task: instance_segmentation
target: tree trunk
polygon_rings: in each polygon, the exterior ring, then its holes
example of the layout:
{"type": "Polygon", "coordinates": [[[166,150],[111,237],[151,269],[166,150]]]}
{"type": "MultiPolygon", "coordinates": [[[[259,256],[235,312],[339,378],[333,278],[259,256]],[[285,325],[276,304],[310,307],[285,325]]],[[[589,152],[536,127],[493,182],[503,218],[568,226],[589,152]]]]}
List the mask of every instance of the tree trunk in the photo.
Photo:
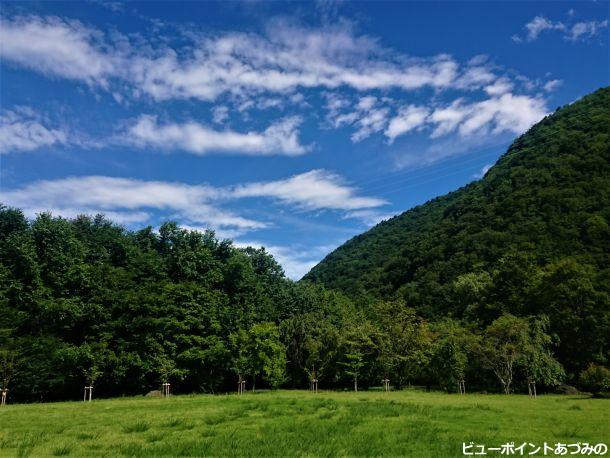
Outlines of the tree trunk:
{"type": "Polygon", "coordinates": [[[502,378],[501,381],[503,389],[504,394],[509,394],[509,390],[508,385],[502,378]]]}
{"type": "Polygon", "coordinates": [[[358,388],[357,377],[354,377],[354,391],[357,392],[358,390],[358,388]]]}

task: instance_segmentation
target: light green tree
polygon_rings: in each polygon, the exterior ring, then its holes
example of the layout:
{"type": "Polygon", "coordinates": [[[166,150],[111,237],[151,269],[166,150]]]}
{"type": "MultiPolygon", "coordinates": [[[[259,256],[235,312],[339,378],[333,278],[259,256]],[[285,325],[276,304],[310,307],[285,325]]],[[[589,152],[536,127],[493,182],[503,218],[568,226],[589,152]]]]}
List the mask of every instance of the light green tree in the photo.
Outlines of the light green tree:
{"type": "Polygon", "coordinates": [[[556,386],[564,379],[565,373],[562,366],[553,356],[551,352],[552,339],[547,332],[549,325],[549,319],[545,316],[533,317],[529,319],[529,335],[524,347],[522,356],[519,362],[522,367],[527,380],[529,396],[537,397],[536,383],[539,382],[549,386],[556,386]]]}
{"type": "Polygon", "coordinates": [[[494,321],[485,329],[479,346],[478,351],[482,358],[484,363],[496,376],[500,382],[505,394],[510,394],[512,385],[515,367],[520,358],[523,357],[529,338],[529,327],[526,319],[508,314],[501,316],[494,321]]]}
{"type": "Polygon", "coordinates": [[[344,373],[353,380],[354,387],[354,391],[358,391],[358,380],[363,374],[364,369],[370,367],[377,349],[374,338],[375,330],[371,323],[367,320],[355,318],[348,325],[344,330],[341,337],[341,348],[343,359],[340,364],[344,367],[344,373]]]}
{"type": "Polygon", "coordinates": [[[431,341],[427,324],[417,315],[414,309],[407,307],[403,301],[380,301],[373,306],[373,315],[378,325],[378,331],[374,334],[378,349],[378,357],[377,362],[383,372],[384,377],[394,377],[397,387],[401,386],[419,374],[428,361],[429,357],[431,341]]]}

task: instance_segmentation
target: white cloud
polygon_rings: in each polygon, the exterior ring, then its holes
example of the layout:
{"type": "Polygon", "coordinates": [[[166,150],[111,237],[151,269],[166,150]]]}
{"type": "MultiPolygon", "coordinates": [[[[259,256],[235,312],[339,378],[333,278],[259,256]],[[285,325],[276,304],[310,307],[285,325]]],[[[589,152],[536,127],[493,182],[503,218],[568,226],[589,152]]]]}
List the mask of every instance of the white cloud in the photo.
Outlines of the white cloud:
{"type": "Polygon", "coordinates": [[[215,227],[212,229],[211,226],[205,226],[189,224],[180,223],[180,227],[186,230],[204,232],[207,230],[213,230],[215,235],[218,239],[234,239],[243,235],[245,231],[241,229],[221,227],[215,227]]]}
{"type": "Polygon", "coordinates": [[[12,152],[27,151],[35,150],[40,148],[66,144],[68,140],[68,133],[61,129],[53,128],[43,125],[48,122],[43,116],[28,107],[20,107],[13,110],[4,110],[0,116],[0,154],[7,154],[12,152]]]}
{"type": "MultiPolygon", "coordinates": [[[[396,138],[415,130],[432,129],[430,137],[434,139],[454,133],[464,136],[477,134],[496,135],[506,132],[520,134],[547,114],[545,99],[528,95],[519,95],[512,93],[513,83],[506,78],[499,78],[492,84],[484,88],[489,97],[478,101],[468,102],[463,96],[448,104],[434,103],[430,107],[419,105],[407,105],[399,107],[394,115],[390,114],[396,104],[395,100],[368,96],[359,98],[355,103],[345,97],[334,95],[327,95],[326,107],[327,111],[326,122],[336,128],[350,124],[355,130],[351,137],[352,141],[359,141],[374,133],[382,131],[391,145],[396,138]]],[[[554,89],[561,82],[555,80],[545,83],[548,90],[554,89]]]]}
{"type": "Polygon", "coordinates": [[[355,123],[357,129],[350,137],[353,142],[358,142],[366,138],[375,133],[383,130],[387,124],[390,111],[388,108],[374,108],[364,113],[355,123]]]}
{"type": "MultiPolygon", "coordinates": [[[[299,117],[286,117],[261,130],[238,131],[210,126],[226,123],[231,103],[244,112],[251,108],[281,110],[288,104],[303,107],[302,88],[316,88],[326,95],[326,122],[333,127],[352,126],[352,142],[357,142],[382,131],[391,144],[397,136],[429,127],[434,138],[454,132],[464,135],[481,130],[492,134],[503,131],[520,132],[545,109],[541,98],[517,94],[520,75],[510,77],[483,56],[476,56],[463,64],[446,54],[423,58],[413,58],[382,46],[377,39],[355,33],[351,25],[341,21],[338,25],[310,28],[272,19],[262,34],[233,32],[207,33],[185,31],[179,46],[162,36],[128,37],[117,32],[107,34],[76,21],[28,16],[2,20],[3,59],[48,75],[76,79],[106,87],[119,101],[131,96],[147,96],[157,100],[192,98],[212,102],[223,96],[223,104],[213,107],[210,125],[194,122],[162,122],[154,116],[141,116],[129,126],[122,140],[138,147],[167,151],[182,150],[195,154],[226,153],[298,156],[309,150],[299,140],[299,117]],[[428,107],[423,104],[400,106],[398,102],[367,92],[381,89],[418,90],[423,88],[433,88],[435,97],[428,107]],[[480,90],[487,94],[487,100],[474,102],[461,98],[442,106],[442,91],[452,95],[454,91],[480,90]],[[498,106],[498,102],[507,102],[507,107],[498,106]],[[34,39],[27,39],[31,31],[34,39]]],[[[526,29],[528,36],[536,37],[557,24],[539,15],[526,29]]],[[[586,36],[590,29],[577,29],[576,36],[586,36]]],[[[549,92],[555,83],[549,81],[544,87],[549,92]]],[[[529,93],[537,86],[530,82],[529,93]]]]}
{"type": "Polygon", "coordinates": [[[214,106],[212,110],[213,122],[218,124],[222,124],[228,119],[229,115],[229,110],[227,106],[214,106]]]}
{"type": "Polygon", "coordinates": [[[429,118],[430,122],[436,126],[431,136],[435,138],[456,131],[462,136],[477,134],[498,134],[503,132],[522,133],[548,113],[544,100],[528,96],[505,93],[498,97],[494,97],[481,101],[468,104],[461,99],[455,101],[447,107],[437,109],[433,111],[429,118]]]}
{"type": "Polygon", "coordinates": [[[300,208],[307,210],[331,209],[338,210],[351,210],[383,206],[386,202],[380,199],[368,197],[363,197],[356,195],[356,189],[345,184],[342,178],[325,170],[313,170],[283,180],[255,183],[238,186],[232,189],[231,196],[235,198],[256,197],[268,197],[276,199],[284,203],[295,205],[300,208]]]}
{"type": "Polygon", "coordinates": [[[105,52],[99,31],[87,27],[77,21],[70,21],[55,17],[28,16],[15,18],[11,20],[0,18],[0,56],[5,61],[52,76],[85,81],[88,85],[94,83],[105,85],[108,78],[117,73],[117,63],[115,58],[105,52]]]}
{"type": "Polygon", "coordinates": [[[514,84],[507,78],[503,77],[498,79],[491,84],[485,87],[485,91],[488,95],[493,96],[504,94],[510,92],[514,88],[514,84]]]}
{"type": "Polygon", "coordinates": [[[300,144],[298,136],[298,129],[301,119],[297,117],[288,117],[273,124],[261,132],[250,132],[242,133],[229,130],[215,130],[197,122],[159,124],[155,116],[143,115],[130,127],[123,140],[141,148],[150,147],[164,151],[181,150],[200,155],[211,153],[237,153],[251,155],[282,155],[295,156],[304,154],[308,148],[300,144]]]}
{"type": "Polygon", "coordinates": [[[390,113],[390,109],[384,105],[387,99],[381,100],[374,96],[367,96],[359,97],[355,102],[347,98],[334,94],[326,94],[327,101],[326,106],[327,111],[326,118],[327,123],[336,128],[349,125],[354,127],[356,130],[350,137],[353,142],[359,142],[373,134],[382,131],[386,127],[390,113]]]}
{"type": "Polygon", "coordinates": [[[396,215],[393,213],[383,212],[373,209],[365,209],[363,210],[355,210],[350,212],[346,214],[346,218],[356,218],[361,220],[366,226],[371,227],[396,215]]]}
{"type": "Polygon", "coordinates": [[[298,280],[313,268],[328,252],[337,247],[333,246],[320,246],[308,247],[271,245],[267,245],[258,241],[237,241],[233,244],[239,248],[253,247],[254,248],[260,248],[264,247],[276,260],[284,269],[286,276],[294,280],[298,280]]]}
{"type": "Polygon", "coordinates": [[[560,22],[554,22],[550,20],[543,16],[536,16],[528,23],[523,27],[526,31],[526,41],[532,41],[536,40],[543,31],[550,30],[556,30],[565,31],[565,25],[560,22]]]}
{"type": "Polygon", "coordinates": [[[425,124],[429,114],[429,110],[425,107],[413,105],[410,105],[400,108],[397,116],[391,119],[385,133],[386,136],[392,143],[395,138],[421,126],[425,124]]]}
{"type": "Polygon", "coordinates": [[[467,103],[461,98],[448,105],[436,107],[428,119],[426,126],[433,129],[431,135],[434,141],[415,149],[397,148],[393,151],[394,165],[399,169],[426,167],[456,157],[476,152],[488,152],[503,148],[513,135],[524,133],[530,126],[544,117],[548,111],[542,99],[505,94],[499,97],[493,97],[479,102],[467,103]]]}
{"type": "Polygon", "coordinates": [[[50,210],[60,215],[71,217],[81,213],[107,213],[118,220],[133,222],[141,222],[146,220],[151,209],[165,211],[168,217],[177,217],[193,223],[208,223],[215,227],[228,227],[244,230],[260,229],[268,225],[264,223],[244,218],[227,211],[216,208],[211,202],[220,197],[218,190],[212,187],[191,185],[173,182],[149,181],[101,176],[86,176],[34,182],[13,191],[3,191],[2,198],[5,204],[21,208],[30,216],[40,212],[50,210]]]}
{"type": "Polygon", "coordinates": [[[570,41],[581,41],[595,37],[608,27],[608,19],[603,21],[590,21],[578,22],[572,26],[566,36],[566,39],[570,41]]]}
{"type": "Polygon", "coordinates": [[[411,90],[427,86],[438,88],[448,87],[457,76],[459,65],[448,56],[440,56],[429,59],[412,59],[405,61],[405,56],[395,59],[373,39],[365,36],[355,36],[349,27],[338,26],[315,29],[302,27],[278,21],[271,21],[266,34],[262,35],[238,33],[228,33],[214,37],[206,36],[199,37],[194,44],[195,52],[189,55],[178,57],[175,49],[159,57],[139,59],[135,75],[140,87],[157,99],[191,97],[207,100],[212,100],[225,91],[233,94],[269,92],[285,93],[299,88],[319,88],[334,89],[340,87],[349,87],[360,91],[373,89],[396,88],[411,90]]]}
{"type": "Polygon", "coordinates": [[[530,42],[537,40],[543,31],[553,31],[561,33],[564,39],[568,41],[584,41],[592,38],[602,33],[603,29],[608,28],[608,20],[598,21],[594,20],[588,21],[573,22],[574,12],[570,9],[567,22],[559,21],[553,21],[541,15],[535,17],[523,27],[524,31],[523,35],[516,34],[511,38],[516,42],[521,42],[525,41],[530,42]]]}
{"type": "Polygon", "coordinates": [[[346,185],[340,177],[322,170],[315,170],[278,181],[258,182],[226,187],[215,187],[208,185],[191,185],[175,182],[152,181],[102,176],[89,176],[37,181],[13,190],[3,191],[1,200],[4,204],[22,208],[30,217],[40,212],[49,211],[68,217],[83,213],[90,214],[104,213],[116,221],[127,223],[144,222],[150,220],[153,210],[167,218],[174,218],[191,227],[209,226],[224,236],[236,236],[249,231],[267,228],[269,223],[240,216],[233,211],[222,209],[221,205],[227,202],[247,198],[272,198],[280,204],[291,205],[307,211],[328,209],[345,211],[378,207],[386,204],[381,199],[358,196],[355,189],[346,185]]]}
{"type": "Polygon", "coordinates": [[[481,59],[470,60],[471,61],[462,74],[455,82],[455,87],[459,89],[469,89],[482,87],[491,83],[498,77],[490,68],[484,65],[481,65],[481,59]]]}
{"type": "Polygon", "coordinates": [[[430,122],[437,126],[432,134],[433,139],[447,134],[455,130],[457,127],[465,118],[467,111],[464,107],[464,103],[463,99],[457,99],[447,106],[435,109],[430,116],[430,122]]]}
{"type": "Polygon", "coordinates": [[[41,17],[32,15],[2,19],[0,35],[2,57],[5,61],[52,76],[79,80],[104,87],[113,84],[124,91],[125,83],[134,95],[145,94],[157,100],[192,98],[212,102],[223,94],[245,97],[268,92],[290,97],[300,88],[336,89],[342,87],[362,91],[378,89],[396,89],[410,91],[428,87],[436,90],[455,89],[475,89],[491,83],[497,77],[490,69],[480,64],[480,59],[463,66],[450,56],[445,54],[424,58],[412,58],[381,46],[376,38],[356,34],[349,24],[342,22],[336,25],[310,28],[279,20],[270,20],[265,34],[231,32],[204,34],[187,31],[180,46],[170,47],[170,41],[161,36],[135,38],[115,32],[108,34],[79,22],[53,17],[41,17]]]}
{"type": "Polygon", "coordinates": [[[563,84],[563,80],[554,79],[549,81],[544,84],[543,89],[547,92],[552,92],[558,88],[563,84]]]}

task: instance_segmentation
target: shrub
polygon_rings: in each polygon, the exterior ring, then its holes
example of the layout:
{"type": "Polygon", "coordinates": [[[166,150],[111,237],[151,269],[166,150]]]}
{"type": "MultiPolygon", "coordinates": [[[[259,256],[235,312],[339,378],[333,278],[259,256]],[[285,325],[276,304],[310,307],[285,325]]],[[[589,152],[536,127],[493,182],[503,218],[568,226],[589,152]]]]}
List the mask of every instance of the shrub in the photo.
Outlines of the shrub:
{"type": "Polygon", "coordinates": [[[580,376],[580,382],[583,388],[595,395],[599,395],[610,390],[610,370],[603,366],[591,363],[586,370],[583,371],[580,376]]]}

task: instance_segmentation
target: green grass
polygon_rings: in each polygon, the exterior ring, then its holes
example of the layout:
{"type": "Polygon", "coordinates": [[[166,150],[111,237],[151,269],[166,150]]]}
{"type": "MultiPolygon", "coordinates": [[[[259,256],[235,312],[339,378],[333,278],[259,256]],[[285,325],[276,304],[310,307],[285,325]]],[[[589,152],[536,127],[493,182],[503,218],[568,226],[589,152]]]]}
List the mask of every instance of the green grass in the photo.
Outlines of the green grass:
{"type": "Polygon", "coordinates": [[[90,403],[74,402],[6,406],[0,409],[0,456],[134,456],[138,457],[167,456],[390,456],[437,457],[462,456],[462,441],[497,446],[508,441],[540,443],[573,442],[610,443],[610,400],[558,395],[541,396],[534,400],[522,395],[469,395],[463,396],[407,390],[400,392],[366,392],[356,393],[283,391],[237,395],[215,395],[174,396],[168,400],[139,397],[94,401],[90,403]]]}

